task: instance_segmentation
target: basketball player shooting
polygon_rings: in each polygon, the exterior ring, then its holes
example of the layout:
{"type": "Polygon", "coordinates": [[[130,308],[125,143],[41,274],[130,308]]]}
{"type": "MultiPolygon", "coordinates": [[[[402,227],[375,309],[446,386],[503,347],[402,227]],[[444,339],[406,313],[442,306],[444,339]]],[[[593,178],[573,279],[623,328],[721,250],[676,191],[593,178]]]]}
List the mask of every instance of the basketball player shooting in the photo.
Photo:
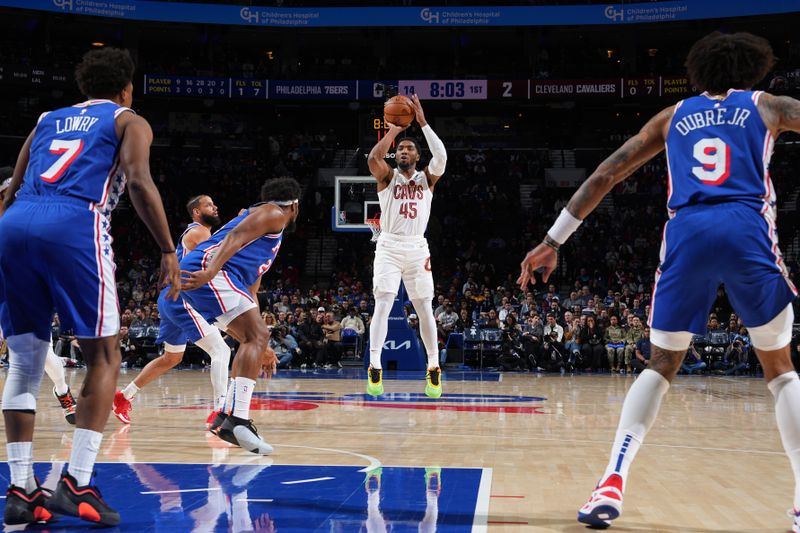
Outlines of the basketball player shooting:
{"type": "MultiPolygon", "coordinates": [[[[214,407],[206,422],[206,430],[210,428],[217,415],[223,407],[228,384],[228,368],[231,352],[217,327],[209,324],[203,317],[181,298],[173,300],[166,296],[171,287],[167,286],[161,292],[158,299],[158,307],[160,316],[159,333],[156,343],[164,343],[164,354],[148,363],[134,380],[115,394],[113,412],[123,424],[131,424],[131,401],[141,388],[167,372],[183,360],[187,342],[192,342],[208,354],[211,362],[210,371],[214,401],[214,407]]],[[[221,223],[216,206],[209,195],[199,195],[190,199],[186,206],[192,221],[178,240],[176,254],[179,261],[201,243],[211,238],[211,228],[221,223]]]]}
{"type": "Polygon", "coordinates": [[[420,126],[432,155],[429,165],[419,172],[416,167],[421,155],[418,143],[410,138],[401,139],[397,144],[395,158],[398,168],[392,169],[385,161],[386,154],[398,135],[408,128],[391,124],[384,138],[372,148],[368,158],[370,172],[377,182],[377,190],[381,212],[381,233],[376,246],[373,283],[375,308],[370,327],[370,366],[368,370],[367,393],[374,396],[383,395],[381,352],[387,335],[389,314],[402,279],[420,320],[420,332],[427,354],[426,395],[437,399],[442,395],[441,372],[438,357],[437,332],[432,305],[434,290],[428,243],[424,235],[430,215],[434,187],[445,171],[447,156],[444,145],[427,122],[419,99],[415,94],[411,100],[417,122],[420,126]]]}
{"type": "Polygon", "coordinates": [[[543,267],[542,278],[546,282],[556,266],[558,250],[609,191],[665,148],[668,167],[668,221],[665,225],[654,289],[650,316],[652,355],[649,365],[630,388],[625,399],[608,466],[587,503],[578,512],[578,521],[596,527],[607,527],[620,515],[629,468],[657,415],[662,400],[681,365],[693,334],[706,334],[707,314],[720,283],[724,283],[729,299],[748,330],[774,399],[777,425],[795,477],[793,531],[800,533],[800,381],[789,356],[793,316],[792,303],[798,292],[789,280],[777,242],[775,196],[768,169],[776,137],[784,131],[800,132],[800,102],[788,97],[778,97],[750,89],[769,72],[776,59],[767,40],[747,33],[730,34],[712,33],[694,44],[685,63],[691,80],[702,93],[661,111],[598,168],[576,192],[544,238],[523,260],[518,281],[524,290],[536,270],[543,267]]]}

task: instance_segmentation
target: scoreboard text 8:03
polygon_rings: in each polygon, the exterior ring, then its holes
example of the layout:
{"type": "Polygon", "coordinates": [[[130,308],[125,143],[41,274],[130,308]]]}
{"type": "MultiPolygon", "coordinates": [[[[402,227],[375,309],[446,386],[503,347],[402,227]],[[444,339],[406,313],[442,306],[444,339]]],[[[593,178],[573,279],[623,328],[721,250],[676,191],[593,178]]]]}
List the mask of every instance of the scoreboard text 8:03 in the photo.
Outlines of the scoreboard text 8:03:
{"type": "Polygon", "coordinates": [[[418,95],[420,99],[487,99],[487,80],[401,80],[398,85],[399,94],[406,96],[418,95]]]}

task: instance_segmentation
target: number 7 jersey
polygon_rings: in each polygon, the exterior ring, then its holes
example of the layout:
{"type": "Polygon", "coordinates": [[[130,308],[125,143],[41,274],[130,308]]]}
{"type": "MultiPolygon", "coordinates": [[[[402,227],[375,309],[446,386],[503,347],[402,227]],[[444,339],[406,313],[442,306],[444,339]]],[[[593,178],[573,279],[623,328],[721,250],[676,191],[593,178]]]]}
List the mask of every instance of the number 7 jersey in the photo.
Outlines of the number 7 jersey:
{"type": "Polygon", "coordinates": [[[18,197],[34,201],[45,201],[54,196],[66,196],[86,201],[89,208],[94,209],[107,217],[116,206],[125,186],[125,178],[119,168],[119,152],[120,140],[116,134],[115,120],[121,113],[132,110],[120,106],[109,100],[91,100],[41,115],[30,148],[30,159],[18,197]]]}
{"type": "Polygon", "coordinates": [[[430,215],[433,194],[428,184],[427,177],[424,171],[415,171],[410,180],[398,170],[394,168],[392,178],[388,186],[378,194],[381,211],[381,228],[383,234],[403,236],[424,236],[430,215]]]}
{"type": "Polygon", "coordinates": [[[668,168],[668,208],[671,216],[681,208],[699,204],[716,204],[730,202],[741,202],[766,213],[774,211],[775,197],[768,169],[774,145],[774,139],[759,114],[757,104],[762,91],[729,90],[725,98],[721,100],[710,97],[707,93],[681,101],[677,104],[666,140],[666,152],[668,168]]]}

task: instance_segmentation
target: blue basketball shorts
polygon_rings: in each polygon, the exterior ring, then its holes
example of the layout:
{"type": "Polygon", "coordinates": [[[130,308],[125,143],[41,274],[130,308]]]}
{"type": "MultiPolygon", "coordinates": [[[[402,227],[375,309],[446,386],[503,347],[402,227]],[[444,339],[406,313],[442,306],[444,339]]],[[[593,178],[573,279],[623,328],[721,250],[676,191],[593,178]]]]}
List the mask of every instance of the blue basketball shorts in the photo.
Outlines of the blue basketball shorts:
{"type": "Polygon", "coordinates": [[[705,334],[707,330],[708,312],[715,299],[718,286],[723,283],[731,305],[747,327],[761,326],[773,319],[797,296],[797,290],[789,280],[778,246],[775,224],[766,207],[760,212],[739,202],[712,205],[699,205],[681,209],[665,226],[660,255],[661,263],[657,271],[651,306],[650,327],[669,332],[686,331],[696,334],[705,334]]]}
{"type": "Polygon", "coordinates": [[[174,301],[166,297],[169,287],[165,287],[161,292],[158,299],[158,308],[160,317],[159,332],[157,343],[165,342],[174,346],[184,345],[188,342],[194,343],[211,333],[214,328],[180,296],[174,301]]]}
{"type": "MultiPolygon", "coordinates": [[[[217,323],[221,329],[225,329],[229,323],[242,314],[252,308],[257,308],[257,304],[249,293],[249,288],[234,271],[228,271],[223,268],[209,283],[194,290],[180,292],[183,299],[209,323],[217,323]]],[[[203,269],[204,254],[199,249],[189,253],[181,262],[181,270],[193,272],[203,269]]]]}
{"type": "Polygon", "coordinates": [[[18,199],[0,219],[0,295],[5,305],[0,315],[0,323],[6,337],[31,333],[43,340],[50,340],[53,309],[58,313],[62,329],[82,338],[97,338],[115,335],[119,332],[119,312],[115,279],[115,268],[109,220],[98,212],[89,209],[89,202],[67,197],[49,198],[42,202],[18,199]]]}

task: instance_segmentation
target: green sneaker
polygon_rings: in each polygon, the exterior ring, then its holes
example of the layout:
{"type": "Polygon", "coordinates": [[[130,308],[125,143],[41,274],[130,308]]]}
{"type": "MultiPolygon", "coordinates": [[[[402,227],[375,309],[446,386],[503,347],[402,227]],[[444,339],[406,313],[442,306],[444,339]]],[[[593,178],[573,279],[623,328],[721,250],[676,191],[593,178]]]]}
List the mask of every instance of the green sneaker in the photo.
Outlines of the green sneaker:
{"type": "Polygon", "coordinates": [[[425,467],[425,477],[426,491],[440,493],[441,491],[441,467],[425,467]]]}
{"type": "Polygon", "coordinates": [[[439,398],[442,394],[441,373],[441,369],[438,367],[433,369],[429,369],[426,374],[426,381],[425,394],[431,398],[439,398]]]}
{"type": "Polygon", "coordinates": [[[384,392],[384,387],[382,381],[382,369],[375,369],[370,366],[368,373],[367,394],[374,396],[381,396],[384,392]]]}

